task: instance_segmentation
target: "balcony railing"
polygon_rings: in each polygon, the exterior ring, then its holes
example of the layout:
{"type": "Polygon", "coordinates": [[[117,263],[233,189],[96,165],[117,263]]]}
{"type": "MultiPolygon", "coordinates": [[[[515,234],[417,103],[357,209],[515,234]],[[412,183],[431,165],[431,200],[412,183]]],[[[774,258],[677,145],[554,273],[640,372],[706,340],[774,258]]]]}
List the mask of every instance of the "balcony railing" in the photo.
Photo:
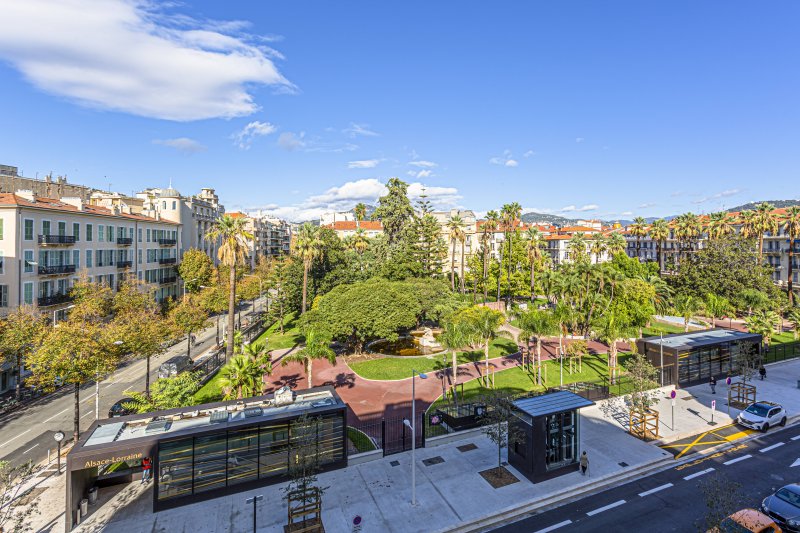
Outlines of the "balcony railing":
{"type": "Polygon", "coordinates": [[[75,237],[67,235],[38,235],[38,243],[44,245],[71,245],[75,244],[75,237]]]}
{"type": "Polygon", "coordinates": [[[76,265],[61,265],[47,266],[40,265],[38,268],[38,275],[56,275],[71,274],[76,272],[76,265]]]}
{"type": "Polygon", "coordinates": [[[174,246],[178,243],[176,239],[157,239],[158,244],[162,246],[174,246]]]}
{"type": "Polygon", "coordinates": [[[172,276],[170,277],[165,277],[161,279],[160,283],[163,284],[172,284],[177,282],[177,278],[176,276],[172,276]]]}
{"type": "Polygon", "coordinates": [[[132,266],[133,262],[131,261],[117,261],[116,266],[118,268],[129,268],[132,266]]]}
{"type": "Polygon", "coordinates": [[[57,293],[49,296],[45,296],[37,298],[37,306],[42,307],[52,306],[72,301],[73,298],[70,295],[62,293],[57,293]]]}
{"type": "Polygon", "coordinates": [[[120,237],[121,238],[117,238],[117,244],[120,245],[127,246],[132,245],[133,241],[133,239],[132,238],[120,237]]]}
{"type": "Polygon", "coordinates": [[[170,264],[176,264],[177,259],[175,258],[160,258],[158,262],[163,265],[170,264]]]}

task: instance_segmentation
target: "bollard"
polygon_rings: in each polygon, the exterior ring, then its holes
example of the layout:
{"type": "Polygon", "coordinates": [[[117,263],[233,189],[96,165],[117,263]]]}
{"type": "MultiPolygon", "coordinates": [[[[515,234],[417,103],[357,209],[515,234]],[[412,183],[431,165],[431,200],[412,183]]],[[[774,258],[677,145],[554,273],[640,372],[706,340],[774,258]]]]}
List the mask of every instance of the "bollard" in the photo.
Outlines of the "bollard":
{"type": "Polygon", "coordinates": [[[82,516],[86,516],[88,513],[88,499],[85,498],[80,500],[80,512],[82,516]]]}

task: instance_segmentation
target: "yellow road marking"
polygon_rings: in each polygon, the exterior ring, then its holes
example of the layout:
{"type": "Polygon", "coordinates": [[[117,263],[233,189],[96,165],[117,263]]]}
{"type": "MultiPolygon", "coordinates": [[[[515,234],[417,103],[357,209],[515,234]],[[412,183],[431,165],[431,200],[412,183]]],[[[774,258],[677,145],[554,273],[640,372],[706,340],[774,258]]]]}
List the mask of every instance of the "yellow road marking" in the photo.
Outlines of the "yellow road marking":
{"type": "Polygon", "coordinates": [[[727,437],[725,437],[727,441],[731,442],[742,438],[752,433],[753,432],[747,431],[743,431],[731,435],[727,437]]]}
{"type": "Polygon", "coordinates": [[[705,432],[701,434],[690,444],[681,452],[674,458],[678,459],[688,451],[702,439],[709,432],[705,432]]]}

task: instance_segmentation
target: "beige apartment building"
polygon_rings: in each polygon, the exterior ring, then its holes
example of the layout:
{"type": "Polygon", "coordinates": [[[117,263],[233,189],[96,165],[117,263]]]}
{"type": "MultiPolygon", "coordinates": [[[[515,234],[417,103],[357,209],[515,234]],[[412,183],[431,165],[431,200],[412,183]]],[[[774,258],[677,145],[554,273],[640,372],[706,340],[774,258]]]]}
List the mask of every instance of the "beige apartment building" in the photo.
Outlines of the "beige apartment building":
{"type": "Polygon", "coordinates": [[[248,242],[248,259],[251,269],[255,267],[259,257],[272,257],[290,253],[291,227],[286,221],[270,217],[258,215],[249,215],[239,212],[233,212],[228,215],[234,218],[241,218],[245,220],[245,227],[253,236],[253,240],[248,242]]]}

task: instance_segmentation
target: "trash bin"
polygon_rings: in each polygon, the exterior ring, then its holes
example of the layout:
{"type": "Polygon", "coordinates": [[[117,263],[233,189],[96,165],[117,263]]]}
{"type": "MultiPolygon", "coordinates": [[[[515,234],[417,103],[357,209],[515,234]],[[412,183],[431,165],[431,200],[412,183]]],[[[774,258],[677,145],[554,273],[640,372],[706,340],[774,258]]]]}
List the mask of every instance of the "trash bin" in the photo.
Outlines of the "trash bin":
{"type": "Polygon", "coordinates": [[[88,513],[88,500],[85,498],[80,500],[80,511],[82,516],[86,516],[88,513]]]}
{"type": "Polygon", "coordinates": [[[89,505],[93,505],[96,503],[97,499],[97,487],[94,487],[94,486],[89,489],[88,494],[89,505]]]}
{"type": "Polygon", "coordinates": [[[75,526],[80,525],[82,516],[80,508],[75,510],[75,526]]]}

